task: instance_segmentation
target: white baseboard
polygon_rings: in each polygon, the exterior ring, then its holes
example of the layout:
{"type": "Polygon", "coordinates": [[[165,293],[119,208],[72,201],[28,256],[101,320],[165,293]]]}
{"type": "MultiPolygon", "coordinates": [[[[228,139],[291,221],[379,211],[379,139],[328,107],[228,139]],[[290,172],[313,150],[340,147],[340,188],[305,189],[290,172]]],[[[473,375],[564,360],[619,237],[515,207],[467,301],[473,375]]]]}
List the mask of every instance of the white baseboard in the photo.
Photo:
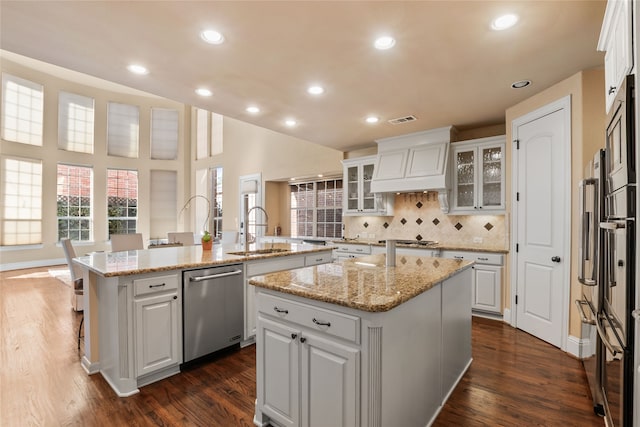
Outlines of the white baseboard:
{"type": "Polygon", "coordinates": [[[53,259],[37,260],[5,264],[0,264],[0,271],[7,271],[23,269],[41,267],[54,266],[58,265],[67,264],[66,259],[62,258],[57,259],[53,259]]]}
{"type": "Polygon", "coordinates": [[[567,340],[567,345],[566,352],[580,359],[587,357],[590,349],[590,339],[581,339],[577,337],[570,335],[567,340]]]}
{"type": "Polygon", "coordinates": [[[511,324],[511,312],[509,308],[505,308],[503,314],[503,321],[506,323],[511,324]]]}

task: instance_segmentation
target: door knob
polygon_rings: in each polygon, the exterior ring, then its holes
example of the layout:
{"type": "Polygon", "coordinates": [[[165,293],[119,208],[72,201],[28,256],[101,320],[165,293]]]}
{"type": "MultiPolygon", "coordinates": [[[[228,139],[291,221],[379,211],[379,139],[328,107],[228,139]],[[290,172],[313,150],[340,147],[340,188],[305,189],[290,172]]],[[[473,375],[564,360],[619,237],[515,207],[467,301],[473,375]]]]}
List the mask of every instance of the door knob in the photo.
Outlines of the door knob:
{"type": "Polygon", "coordinates": [[[562,259],[558,256],[553,256],[551,259],[552,263],[553,262],[559,263],[561,260],[562,259]]]}

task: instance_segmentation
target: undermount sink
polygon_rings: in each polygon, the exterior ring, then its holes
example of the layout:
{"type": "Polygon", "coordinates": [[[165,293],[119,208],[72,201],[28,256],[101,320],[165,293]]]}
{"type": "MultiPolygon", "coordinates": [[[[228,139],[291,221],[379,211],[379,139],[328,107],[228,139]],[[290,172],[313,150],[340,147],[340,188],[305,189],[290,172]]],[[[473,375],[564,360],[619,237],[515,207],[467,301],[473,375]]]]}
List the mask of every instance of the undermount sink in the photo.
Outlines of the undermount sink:
{"type": "Polygon", "coordinates": [[[250,256],[270,254],[277,253],[288,252],[291,250],[287,249],[277,248],[272,248],[270,249],[260,249],[248,251],[228,252],[226,253],[231,255],[250,256]]]}

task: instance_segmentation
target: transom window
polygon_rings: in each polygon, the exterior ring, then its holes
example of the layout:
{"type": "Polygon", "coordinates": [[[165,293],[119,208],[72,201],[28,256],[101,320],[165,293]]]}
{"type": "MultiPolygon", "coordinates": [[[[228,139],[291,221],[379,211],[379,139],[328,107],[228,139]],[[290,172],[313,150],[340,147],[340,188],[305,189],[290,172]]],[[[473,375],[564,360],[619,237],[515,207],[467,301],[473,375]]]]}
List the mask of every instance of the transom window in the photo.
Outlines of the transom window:
{"type": "Polygon", "coordinates": [[[1,245],[22,245],[42,243],[42,161],[38,160],[4,157],[2,161],[1,173],[2,181],[2,224],[1,245]]]}
{"type": "Polygon", "coordinates": [[[66,238],[76,241],[90,241],[92,237],[92,169],[87,167],[59,164],[57,170],[57,206],[58,228],[58,240],[66,238]]]}
{"type": "Polygon", "coordinates": [[[108,201],[107,199],[109,237],[113,234],[123,234],[136,233],[137,225],[138,201],[138,175],[137,171],[131,170],[125,170],[107,169],[107,185],[108,201]]]}
{"type": "Polygon", "coordinates": [[[58,120],[58,148],[65,150],[91,154],[94,150],[94,99],[92,98],[65,92],[60,92],[59,97],[58,120]]]}
{"type": "Polygon", "coordinates": [[[342,228],[342,179],[336,179],[313,182],[290,184],[291,220],[291,237],[340,237],[342,228]]]}

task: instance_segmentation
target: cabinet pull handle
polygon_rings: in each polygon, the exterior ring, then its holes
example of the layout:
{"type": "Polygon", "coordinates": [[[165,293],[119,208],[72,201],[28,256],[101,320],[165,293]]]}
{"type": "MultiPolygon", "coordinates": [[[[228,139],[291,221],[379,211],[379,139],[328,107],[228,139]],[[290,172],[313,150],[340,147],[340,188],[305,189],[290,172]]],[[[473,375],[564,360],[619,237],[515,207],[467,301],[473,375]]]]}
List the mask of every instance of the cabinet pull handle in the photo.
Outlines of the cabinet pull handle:
{"type": "Polygon", "coordinates": [[[291,335],[291,339],[295,340],[297,338],[297,334],[293,333],[291,335]]]}
{"type": "Polygon", "coordinates": [[[464,256],[454,256],[455,259],[464,259],[464,256]]]}
{"type": "Polygon", "coordinates": [[[274,311],[276,311],[278,313],[284,314],[288,314],[288,310],[284,309],[281,309],[276,306],[274,306],[274,311]]]}
{"type": "Polygon", "coordinates": [[[314,261],[319,262],[323,261],[323,258],[319,258],[314,261]]]}
{"type": "Polygon", "coordinates": [[[617,87],[615,86],[610,86],[609,91],[608,89],[608,94],[613,94],[616,90],[617,87]]]}
{"type": "Polygon", "coordinates": [[[319,321],[315,318],[313,318],[313,323],[320,326],[325,326],[330,327],[331,325],[331,323],[329,322],[319,321]]]}
{"type": "Polygon", "coordinates": [[[167,284],[163,283],[162,284],[154,285],[149,285],[149,288],[152,288],[163,287],[167,284]]]}
{"type": "Polygon", "coordinates": [[[488,261],[488,258],[484,257],[478,257],[478,260],[484,261],[488,261]]]}

